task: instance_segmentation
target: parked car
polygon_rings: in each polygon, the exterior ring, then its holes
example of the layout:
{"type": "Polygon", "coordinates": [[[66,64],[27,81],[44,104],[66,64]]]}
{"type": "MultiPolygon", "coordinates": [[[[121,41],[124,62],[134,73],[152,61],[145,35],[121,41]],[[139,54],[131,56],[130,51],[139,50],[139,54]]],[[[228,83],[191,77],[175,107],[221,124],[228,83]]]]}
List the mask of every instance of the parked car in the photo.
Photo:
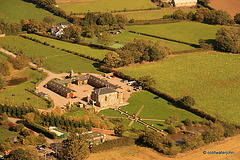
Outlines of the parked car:
{"type": "Polygon", "coordinates": [[[124,80],[123,78],[122,82],[125,83],[129,82],[127,81],[129,80],[124,80]]]}

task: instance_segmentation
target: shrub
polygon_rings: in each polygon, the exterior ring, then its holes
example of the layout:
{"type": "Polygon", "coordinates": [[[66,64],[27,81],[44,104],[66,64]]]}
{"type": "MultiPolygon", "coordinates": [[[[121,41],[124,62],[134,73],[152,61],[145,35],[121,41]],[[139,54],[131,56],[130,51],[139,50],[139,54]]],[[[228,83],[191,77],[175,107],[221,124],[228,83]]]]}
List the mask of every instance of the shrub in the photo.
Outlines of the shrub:
{"type": "Polygon", "coordinates": [[[169,134],[173,134],[176,133],[176,130],[174,126],[171,125],[167,127],[167,131],[169,134]]]}
{"type": "Polygon", "coordinates": [[[185,125],[187,126],[191,126],[192,124],[192,120],[189,118],[187,118],[184,122],[185,125]]]}

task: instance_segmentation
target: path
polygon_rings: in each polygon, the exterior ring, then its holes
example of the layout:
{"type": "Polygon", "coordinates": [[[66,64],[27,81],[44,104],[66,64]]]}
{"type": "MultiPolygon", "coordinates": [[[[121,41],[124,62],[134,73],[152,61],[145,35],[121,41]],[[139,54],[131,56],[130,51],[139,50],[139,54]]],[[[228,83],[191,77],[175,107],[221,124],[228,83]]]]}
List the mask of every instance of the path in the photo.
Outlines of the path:
{"type": "MultiPolygon", "coordinates": [[[[144,105],[142,105],[142,106],[139,110],[135,116],[135,117],[139,117],[138,116],[141,112],[144,107],[144,105]]],[[[133,123],[135,120],[132,120],[129,124],[128,126],[130,127],[133,123]]]]}
{"type": "Polygon", "coordinates": [[[131,120],[137,121],[138,122],[148,127],[149,128],[150,128],[156,131],[157,132],[161,133],[164,137],[165,136],[168,134],[164,132],[163,131],[156,128],[151,125],[150,125],[136,117],[129,114],[123,111],[118,108],[116,110],[120,112],[120,113],[125,115],[131,120]]]}

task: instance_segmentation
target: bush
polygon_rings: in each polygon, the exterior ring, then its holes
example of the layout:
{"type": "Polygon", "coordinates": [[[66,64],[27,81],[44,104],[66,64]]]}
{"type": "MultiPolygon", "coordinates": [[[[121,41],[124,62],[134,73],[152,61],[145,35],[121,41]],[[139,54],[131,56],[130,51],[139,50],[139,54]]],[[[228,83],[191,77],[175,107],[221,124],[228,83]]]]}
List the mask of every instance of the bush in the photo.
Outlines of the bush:
{"type": "Polygon", "coordinates": [[[169,134],[173,134],[176,133],[176,130],[174,126],[171,125],[167,127],[167,131],[169,134]]]}
{"type": "Polygon", "coordinates": [[[189,118],[187,118],[184,122],[185,125],[187,126],[191,126],[192,124],[192,120],[189,118]]]}

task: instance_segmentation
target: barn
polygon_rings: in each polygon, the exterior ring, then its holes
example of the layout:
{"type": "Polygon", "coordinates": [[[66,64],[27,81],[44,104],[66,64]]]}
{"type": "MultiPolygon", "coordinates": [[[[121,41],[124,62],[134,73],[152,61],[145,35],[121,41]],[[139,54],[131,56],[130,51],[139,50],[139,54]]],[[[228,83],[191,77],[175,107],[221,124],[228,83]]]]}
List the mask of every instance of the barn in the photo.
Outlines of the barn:
{"type": "Polygon", "coordinates": [[[172,2],[173,6],[178,7],[189,6],[193,6],[197,5],[197,0],[172,0],[172,2]]]}
{"type": "Polygon", "coordinates": [[[76,96],[76,91],[69,88],[65,86],[54,81],[50,81],[44,86],[51,90],[60,95],[64,97],[69,98],[76,96]]]}

